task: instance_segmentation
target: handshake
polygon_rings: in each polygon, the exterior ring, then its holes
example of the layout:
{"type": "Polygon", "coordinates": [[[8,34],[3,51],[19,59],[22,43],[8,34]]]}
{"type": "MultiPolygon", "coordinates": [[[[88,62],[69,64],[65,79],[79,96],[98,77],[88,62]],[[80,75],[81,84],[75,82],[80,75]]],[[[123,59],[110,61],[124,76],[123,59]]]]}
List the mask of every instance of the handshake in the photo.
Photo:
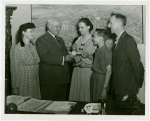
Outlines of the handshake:
{"type": "Polygon", "coordinates": [[[70,54],[66,56],[67,58],[65,59],[69,58],[67,59],[70,60],[74,59],[76,63],[82,61],[81,58],[81,57],[84,58],[89,58],[89,54],[85,52],[79,52],[73,51],[68,53],[70,54]]]}
{"type": "MultiPolygon", "coordinates": [[[[69,60],[73,62],[73,66],[86,67],[86,64],[81,60],[84,58],[90,58],[91,56],[91,55],[83,51],[81,52],[71,51],[73,52],[69,52],[69,54],[65,57],[68,57],[68,61],[69,60]]],[[[90,65],[90,67],[91,67],[91,66],[90,65]]]]}
{"type": "Polygon", "coordinates": [[[73,51],[69,53],[74,56],[78,55],[82,57],[83,58],[89,58],[90,55],[87,53],[83,51],[84,52],[79,52],[73,51]]]}
{"type": "Polygon", "coordinates": [[[74,61],[78,62],[81,61],[80,55],[82,54],[80,52],[72,51],[73,52],[69,52],[69,54],[64,57],[65,62],[66,61],[70,61],[68,62],[74,61]]]}
{"type": "Polygon", "coordinates": [[[71,51],[73,52],[69,52],[69,54],[75,56],[73,57],[77,56],[81,56],[83,58],[89,58],[90,57],[90,53],[89,55],[88,53],[83,51],[81,52],[71,51]]]}

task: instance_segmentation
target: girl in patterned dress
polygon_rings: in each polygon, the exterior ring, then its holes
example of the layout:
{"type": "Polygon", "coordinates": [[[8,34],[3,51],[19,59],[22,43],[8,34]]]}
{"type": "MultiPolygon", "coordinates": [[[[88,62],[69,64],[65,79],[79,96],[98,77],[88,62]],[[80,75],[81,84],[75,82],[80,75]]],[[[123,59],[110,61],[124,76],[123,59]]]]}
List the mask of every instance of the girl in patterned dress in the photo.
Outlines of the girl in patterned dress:
{"type": "Polygon", "coordinates": [[[17,95],[40,99],[41,98],[40,91],[39,80],[39,76],[38,71],[39,73],[39,64],[40,60],[35,47],[32,41],[31,40],[33,39],[34,35],[34,31],[35,25],[32,23],[26,23],[22,25],[21,25],[18,32],[18,37],[19,43],[13,46],[12,47],[10,52],[11,68],[11,72],[12,90],[12,94],[16,94],[17,95]]]}
{"type": "Polygon", "coordinates": [[[69,98],[70,101],[84,101],[89,102],[90,100],[90,77],[92,72],[90,67],[87,65],[91,65],[93,61],[92,55],[95,50],[95,46],[94,46],[92,41],[92,37],[90,33],[92,31],[93,27],[93,26],[89,19],[87,18],[81,18],[78,23],[79,31],[81,35],[77,40],[73,46],[73,50],[75,50],[77,52],[81,53],[81,55],[80,57],[82,61],[81,60],[80,64],[75,65],[72,76],[70,91],[69,98]]]}

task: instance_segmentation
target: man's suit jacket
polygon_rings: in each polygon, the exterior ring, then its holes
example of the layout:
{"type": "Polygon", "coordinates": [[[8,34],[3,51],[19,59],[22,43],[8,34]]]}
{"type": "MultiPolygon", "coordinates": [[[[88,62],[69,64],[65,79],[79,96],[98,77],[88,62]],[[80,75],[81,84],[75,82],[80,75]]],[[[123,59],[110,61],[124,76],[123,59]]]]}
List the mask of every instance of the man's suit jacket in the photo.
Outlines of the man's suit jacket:
{"type": "Polygon", "coordinates": [[[113,50],[113,78],[115,89],[116,96],[117,95],[125,95],[135,93],[133,94],[137,93],[138,89],[137,83],[138,75],[138,68],[140,61],[140,56],[139,52],[137,48],[137,45],[133,37],[128,34],[125,32],[123,32],[118,42],[116,49],[113,50]]]}
{"type": "Polygon", "coordinates": [[[40,64],[39,65],[39,73],[40,85],[58,85],[70,83],[70,74],[68,62],[64,61],[64,65],[62,65],[63,60],[63,56],[66,56],[67,54],[67,50],[63,40],[59,36],[58,38],[60,42],[60,44],[50,33],[46,32],[47,33],[37,39],[36,44],[37,51],[39,56],[41,60],[40,64]]]}

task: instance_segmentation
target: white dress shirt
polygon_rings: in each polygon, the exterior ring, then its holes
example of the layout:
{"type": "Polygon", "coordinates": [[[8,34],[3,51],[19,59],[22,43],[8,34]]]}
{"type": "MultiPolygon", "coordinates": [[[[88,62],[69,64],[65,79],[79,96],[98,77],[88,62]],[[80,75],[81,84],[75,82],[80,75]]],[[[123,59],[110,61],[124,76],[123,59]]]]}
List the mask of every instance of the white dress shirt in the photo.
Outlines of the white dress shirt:
{"type": "Polygon", "coordinates": [[[123,30],[123,32],[122,30],[118,36],[117,36],[115,44],[116,44],[115,48],[116,48],[120,38],[122,34],[125,30],[123,30]]]}

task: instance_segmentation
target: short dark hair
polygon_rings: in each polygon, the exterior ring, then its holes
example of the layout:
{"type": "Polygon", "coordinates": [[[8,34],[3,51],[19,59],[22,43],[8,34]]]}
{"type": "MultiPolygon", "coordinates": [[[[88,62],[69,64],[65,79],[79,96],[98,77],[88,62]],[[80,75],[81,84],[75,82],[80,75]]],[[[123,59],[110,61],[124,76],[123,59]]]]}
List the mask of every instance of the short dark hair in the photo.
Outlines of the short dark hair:
{"type": "Polygon", "coordinates": [[[89,19],[87,18],[81,18],[78,23],[79,24],[81,22],[85,23],[87,26],[90,26],[89,32],[91,32],[93,29],[93,25],[89,19]]]}
{"type": "Polygon", "coordinates": [[[108,33],[107,37],[107,41],[109,39],[113,40],[114,43],[116,40],[116,36],[117,38],[116,34],[114,34],[108,33]]]}
{"type": "Polygon", "coordinates": [[[20,42],[21,46],[24,47],[25,45],[23,41],[23,33],[22,35],[23,30],[25,33],[27,29],[29,29],[36,28],[34,24],[29,22],[21,25],[20,25],[17,35],[17,41],[20,42]]]}
{"type": "Polygon", "coordinates": [[[121,20],[124,27],[126,25],[127,21],[126,17],[123,15],[119,13],[111,13],[111,16],[115,16],[116,18],[121,20]]]}
{"type": "Polygon", "coordinates": [[[105,42],[107,39],[108,34],[107,31],[104,29],[96,29],[95,31],[99,37],[102,36],[105,42]]]}

